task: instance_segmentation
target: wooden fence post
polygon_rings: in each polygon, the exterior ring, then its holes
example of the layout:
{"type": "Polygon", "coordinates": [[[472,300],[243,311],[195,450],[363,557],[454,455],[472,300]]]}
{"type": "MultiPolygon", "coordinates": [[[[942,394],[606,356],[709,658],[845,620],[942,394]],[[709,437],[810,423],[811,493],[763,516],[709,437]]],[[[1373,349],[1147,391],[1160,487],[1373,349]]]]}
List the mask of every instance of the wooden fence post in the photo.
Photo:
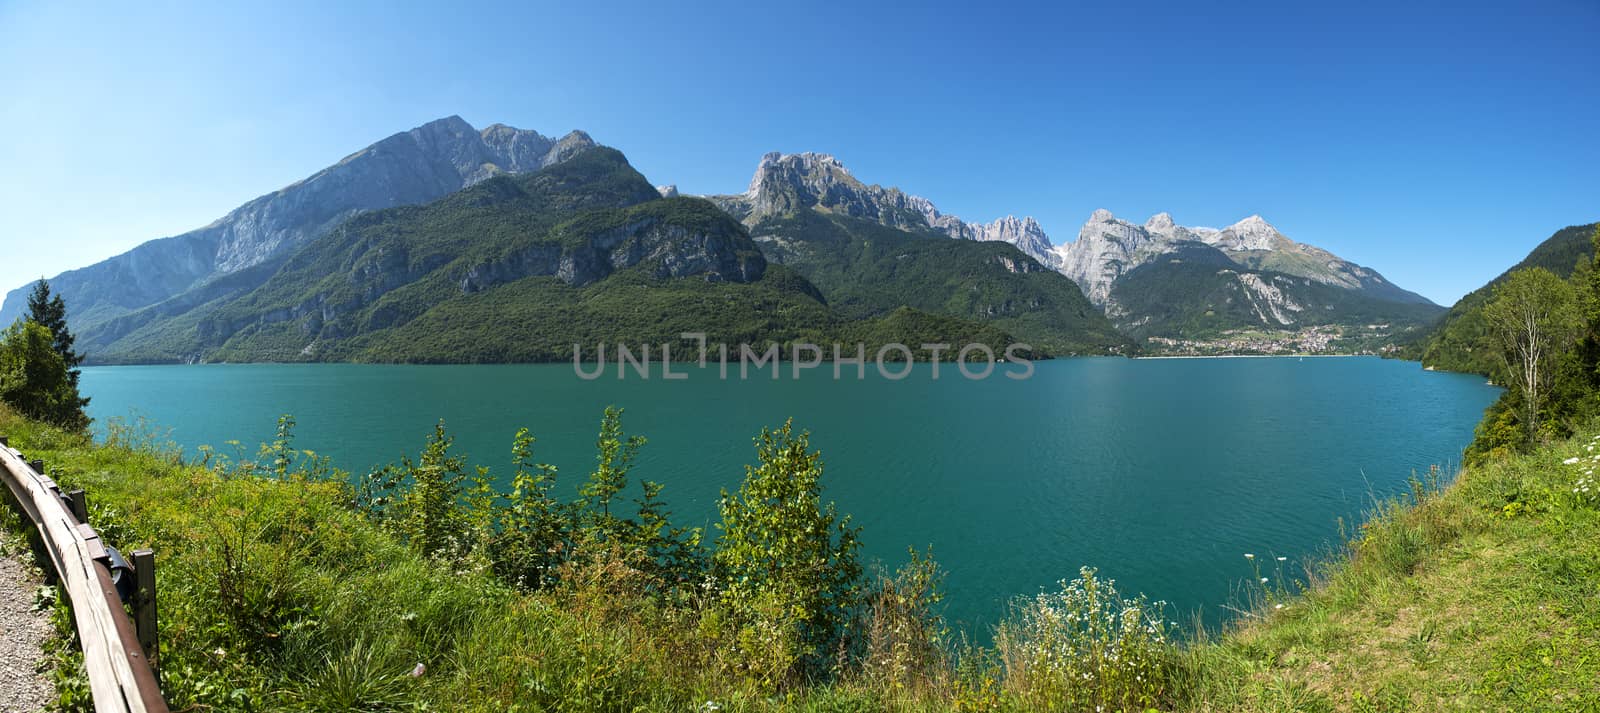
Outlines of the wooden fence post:
{"type": "Polygon", "coordinates": [[[159,683],[160,679],[159,645],[154,552],[149,549],[140,549],[132,553],[136,582],[134,601],[135,625],[139,642],[159,683]]]}
{"type": "Polygon", "coordinates": [[[72,513],[80,523],[88,523],[87,514],[86,493],[82,488],[70,491],[67,495],[71,505],[72,513]]]}

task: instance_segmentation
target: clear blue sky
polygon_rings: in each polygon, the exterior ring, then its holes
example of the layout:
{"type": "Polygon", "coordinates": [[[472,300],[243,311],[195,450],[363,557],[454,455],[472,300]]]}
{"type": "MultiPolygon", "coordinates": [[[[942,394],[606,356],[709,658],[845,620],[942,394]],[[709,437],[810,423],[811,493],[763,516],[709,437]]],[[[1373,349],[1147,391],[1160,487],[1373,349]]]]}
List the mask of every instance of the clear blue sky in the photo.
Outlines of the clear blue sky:
{"type": "Polygon", "coordinates": [[[624,151],[651,180],[699,193],[740,191],[766,150],[833,152],[863,180],[899,186],[971,221],[1031,213],[1059,243],[1069,241],[1094,208],[1138,220],[1165,209],[1182,224],[1218,226],[1258,212],[1290,236],[1378,269],[1397,283],[1446,304],[1495,275],[1560,226],[1600,219],[1600,4],[1594,0],[1511,3],[1240,3],[969,4],[871,9],[843,3],[681,5],[677,3],[392,7],[342,2],[220,8],[213,4],[90,6],[0,1],[0,270],[6,287],[108,257],[146,240],[197,228],[251,198],[288,184],[388,134],[455,113],[479,127],[498,121],[555,135],[577,127],[624,151]]]}

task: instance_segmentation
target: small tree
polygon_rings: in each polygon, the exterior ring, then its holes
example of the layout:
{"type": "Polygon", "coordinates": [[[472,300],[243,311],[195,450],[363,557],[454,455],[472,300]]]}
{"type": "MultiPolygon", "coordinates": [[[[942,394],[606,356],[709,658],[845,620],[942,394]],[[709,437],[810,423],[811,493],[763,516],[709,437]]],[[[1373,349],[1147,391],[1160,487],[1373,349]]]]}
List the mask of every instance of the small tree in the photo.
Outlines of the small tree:
{"type": "Polygon", "coordinates": [[[713,558],[713,571],[722,588],[722,599],[736,620],[740,648],[762,667],[754,676],[767,686],[775,686],[822,662],[841,640],[844,626],[860,601],[862,569],[858,560],[858,529],[850,527],[850,517],[837,515],[834,503],[822,504],[820,480],[823,470],[820,454],[810,450],[808,433],[794,434],[790,421],[777,431],[763,430],[757,441],[759,467],[746,466],[746,477],[735,495],[724,490],[720,499],[721,531],[713,558]]]}
{"type": "Polygon", "coordinates": [[[90,421],[81,408],[88,401],[79,397],[70,377],[67,365],[53,348],[49,329],[31,321],[19,320],[0,334],[0,399],[25,416],[76,431],[84,430],[90,421]]]}
{"type": "Polygon", "coordinates": [[[401,468],[408,477],[411,484],[399,499],[400,517],[395,523],[414,549],[428,556],[443,556],[450,559],[459,557],[469,544],[461,541],[464,519],[460,501],[466,476],[464,459],[450,453],[454,438],[447,435],[443,421],[439,421],[418,462],[407,457],[403,459],[401,468]]]}
{"type": "Polygon", "coordinates": [[[1526,268],[1511,273],[1506,281],[1496,287],[1489,303],[1485,306],[1484,317],[1502,357],[1509,386],[1523,393],[1523,411],[1521,418],[1530,442],[1538,440],[1543,399],[1555,374],[1554,365],[1561,353],[1571,345],[1581,327],[1575,294],[1571,285],[1543,268],[1526,268]]]}
{"type": "Polygon", "coordinates": [[[677,527],[670,523],[670,511],[660,496],[663,489],[661,484],[646,480],[640,482],[642,496],[635,499],[638,514],[630,520],[612,507],[629,487],[629,475],[639,451],[646,442],[645,437],[625,435],[621,422],[622,408],[609,407],[605,410],[596,444],[596,467],[580,490],[580,499],[574,508],[578,541],[578,556],[582,558],[614,554],[621,555],[628,566],[656,580],[650,587],[664,592],[703,573],[703,558],[700,547],[701,532],[697,529],[677,527]]]}
{"type": "Polygon", "coordinates": [[[623,528],[623,521],[611,512],[611,503],[627,486],[627,477],[639,450],[647,441],[641,436],[624,437],[621,424],[622,409],[607,406],[602,419],[601,428],[596,444],[597,463],[586,484],[581,487],[582,510],[587,522],[582,524],[585,537],[597,543],[606,543],[619,537],[623,528]]]}

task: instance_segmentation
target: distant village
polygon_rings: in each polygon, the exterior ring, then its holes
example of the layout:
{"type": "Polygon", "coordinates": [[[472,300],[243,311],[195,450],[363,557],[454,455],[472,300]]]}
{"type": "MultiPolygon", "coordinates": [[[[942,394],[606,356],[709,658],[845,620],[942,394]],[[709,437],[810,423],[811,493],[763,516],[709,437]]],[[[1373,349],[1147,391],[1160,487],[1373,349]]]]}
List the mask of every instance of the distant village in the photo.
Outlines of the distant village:
{"type": "Polygon", "coordinates": [[[1255,330],[1231,330],[1209,339],[1151,337],[1146,342],[1147,351],[1153,355],[1172,356],[1261,355],[1365,354],[1382,354],[1396,348],[1382,343],[1389,335],[1390,325],[1385,323],[1355,326],[1327,325],[1307,327],[1297,331],[1255,330]]]}

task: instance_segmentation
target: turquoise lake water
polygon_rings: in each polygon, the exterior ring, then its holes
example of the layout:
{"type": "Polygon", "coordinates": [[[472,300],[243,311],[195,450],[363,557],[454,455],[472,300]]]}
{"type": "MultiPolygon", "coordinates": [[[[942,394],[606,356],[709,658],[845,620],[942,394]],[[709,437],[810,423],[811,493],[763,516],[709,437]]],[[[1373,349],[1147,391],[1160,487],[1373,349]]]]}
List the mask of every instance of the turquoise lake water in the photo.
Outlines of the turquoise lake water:
{"type": "Polygon", "coordinates": [[[1015,595],[1036,593],[1089,564],[1123,588],[1172,603],[1172,618],[1187,621],[1196,611],[1215,624],[1252,570],[1242,554],[1298,560],[1323,552],[1337,539],[1339,518],[1356,519],[1373,498],[1401,492],[1409,475],[1437,463],[1451,473],[1482,412],[1500,392],[1477,376],[1424,372],[1416,363],[1359,358],[1069,359],[1041,362],[1028,380],[961,378],[946,364],[936,380],[925,363],[904,380],[888,381],[869,370],[865,380],[836,380],[827,366],[794,379],[718,380],[716,369],[690,370],[685,380],[579,379],[570,365],[239,365],[85,368],[82,383],[98,423],[136,413],[159,425],[183,448],[268,441],[280,413],[299,420],[297,447],[334,457],[337,466],[356,472],[418,452],[436,420],[444,419],[460,452],[505,474],[512,435],[524,425],[538,438],[536,457],[557,465],[569,489],[588,475],[600,413],[609,403],[624,407],[626,431],[648,437],[634,475],[666,484],[665,497],[683,524],[710,525],[719,488],[736,488],[759,430],[792,417],[824,455],[826,495],[864,527],[865,553],[892,566],[904,560],[907,546],[931,546],[947,572],[947,615],[980,638],[1015,595]]]}

